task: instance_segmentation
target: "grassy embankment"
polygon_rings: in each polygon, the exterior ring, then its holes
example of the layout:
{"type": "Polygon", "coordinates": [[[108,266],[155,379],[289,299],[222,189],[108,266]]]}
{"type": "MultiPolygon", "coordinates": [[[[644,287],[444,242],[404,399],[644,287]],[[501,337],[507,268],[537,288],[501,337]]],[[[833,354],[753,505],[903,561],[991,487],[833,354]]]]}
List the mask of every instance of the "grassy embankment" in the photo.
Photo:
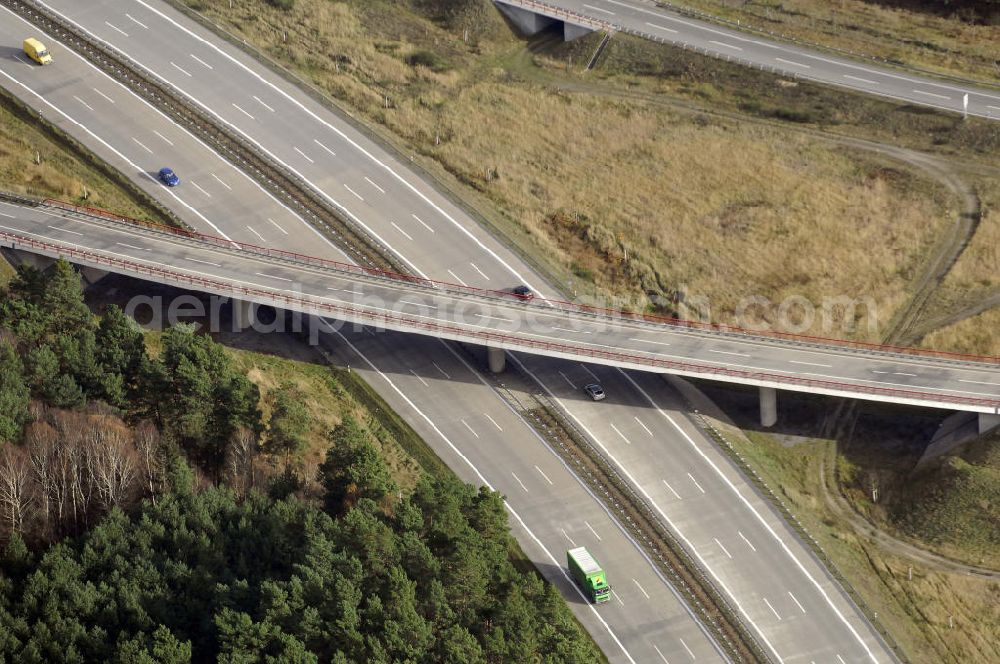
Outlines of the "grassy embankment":
{"type": "MultiPolygon", "coordinates": [[[[784,444],[771,435],[750,431],[743,435],[735,428],[723,427],[729,440],[804,525],[913,661],[928,664],[996,661],[1000,639],[1000,583],[973,576],[931,568],[857,534],[841,513],[830,506],[821,482],[821,469],[832,456],[832,440],[813,439],[795,444],[784,444]]],[[[995,526],[1000,497],[1000,437],[995,436],[959,457],[949,457],[911,478],[898,459],[880,452],[880,468],[862,454],[836,455],[840,479],[857,487],[862,477],[896,478],[895,486],[880,484],[879,505],[872,505],[870,494],[857,488],[846,492],[850,499],[882,527],[905,540],[932,546],[945,554],[978,565],[999,565],[1000,533],[995,526]]]]}
{"type": "MultiPolygon", "coordinates": [[[[259,2],[239,3],[232,11],[224,0],[197,1],[209,17],[281,61],[374,126],[377,131],[437,176],[568,289],[617,295],[636,307],[671,300],[679,290],[709,298],[715,320],[729,322],[740,298],[758,294],[777,301],[794,294],[818,301],[824,296],[874,297],[883,325],[906,297],[907,283],[949,223],[950,196],[932,179],[902,162],[838,145],[770,123],[748,123],[660,103],[669,88],[687,88],[687,101],[709,106],[726,97],[735,111],[741,104],[765,119],[783,115],[774,109],[786,101],[767,98],[774,80],[761,81],[740,99],[733,91],[745,87],[741,69],[719,74],[716,63],[694,63],[695,71],[680,70],[673,52],[626,38],[614,40],[602,65],[604,80],[564,69],[565,56],[582,63],[594,42],[559,48],[555,57],[525,57],[523,43],[514,39],[488,2],[467,0],[444,19],[418,9],[432,3],[298,1],[288,13],[259,2]]],[[[806,111],[790,108],[791,117],[820,125],[816,93],[798,91],[806,111]]],[[[863,320],[854,336],[867,336],[868,328],[863,320]]]]}
{"type": "Polygon", "coordinates": [[[988,8],[991,3],[973,0],[955,2],[915,0],[838,0],[834,2],[817,2],[813,0],[768,0],[749,2],[742,0],[670,0],[671,4],[701,11],[746,25],[833,48],[851,51],[949,75],[975,78],[996,83],[1000,80],[1000,67],[995,46],[1000,38],[1000,3],[992,3],[992,20],[988,8]]]}

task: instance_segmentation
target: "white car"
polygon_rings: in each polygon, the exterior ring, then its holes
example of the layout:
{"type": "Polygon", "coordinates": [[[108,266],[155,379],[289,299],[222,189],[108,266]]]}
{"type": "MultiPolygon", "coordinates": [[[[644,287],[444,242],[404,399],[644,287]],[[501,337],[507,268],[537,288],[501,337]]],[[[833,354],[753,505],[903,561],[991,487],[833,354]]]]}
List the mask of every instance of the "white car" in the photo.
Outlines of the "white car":
{"type": "Polygon", "coordinates": [[[603,400],[606,398],[606,394],[602,386],[596,383],[585,385],[583,390],[590,396],[592,400],[597,401],[603,400]]]}

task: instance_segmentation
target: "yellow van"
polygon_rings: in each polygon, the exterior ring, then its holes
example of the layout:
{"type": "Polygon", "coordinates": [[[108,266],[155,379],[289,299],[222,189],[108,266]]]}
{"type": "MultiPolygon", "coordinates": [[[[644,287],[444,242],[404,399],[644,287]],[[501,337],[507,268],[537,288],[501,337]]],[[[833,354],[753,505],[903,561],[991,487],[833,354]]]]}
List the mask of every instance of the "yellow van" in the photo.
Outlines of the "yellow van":
{"type": "Polygon", "coordinates": [[[37,63],[44,65],[51,64],[52,60],[51,56],[44,45],[35,38],[26,38],[23,43],[23,48],[26,55],[37,63]]]}

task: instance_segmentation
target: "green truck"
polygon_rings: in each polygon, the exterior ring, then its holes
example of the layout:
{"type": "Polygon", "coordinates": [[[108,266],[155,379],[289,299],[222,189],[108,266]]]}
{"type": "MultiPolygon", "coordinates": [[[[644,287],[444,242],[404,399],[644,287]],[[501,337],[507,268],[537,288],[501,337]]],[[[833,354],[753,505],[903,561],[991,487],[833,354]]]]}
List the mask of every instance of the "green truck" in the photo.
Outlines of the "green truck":
{"type": "Polygon", "coordinates": [[[594,604],[610,601],[610,587],[607,583],[605,574],[591,554],[583,547],[579,547],[567,551],[568,566],[572,577],[594,604]]]}

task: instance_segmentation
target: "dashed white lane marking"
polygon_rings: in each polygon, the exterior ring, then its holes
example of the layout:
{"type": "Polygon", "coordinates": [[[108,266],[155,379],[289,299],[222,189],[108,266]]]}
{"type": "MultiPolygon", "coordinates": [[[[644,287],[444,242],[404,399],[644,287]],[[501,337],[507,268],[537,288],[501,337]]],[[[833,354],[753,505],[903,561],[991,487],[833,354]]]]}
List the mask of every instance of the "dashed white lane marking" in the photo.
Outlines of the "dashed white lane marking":
{"type": "Polygon", "coordinates": [[[346,184],[344,184],[345,189],[361,201],[364,202],[365,200],[363,197],[346,184]]]}
{"type": "MultiPolygon", "coordinates": [[[[539,473],[550,485],[554,485],[553,481],[541,470],[539,466],[534,465],[535,468],[539,473]]],[[[594,532],[595,536],[597,536],[599,541],[601,538],[594,532]]],[[[591,527],[587,523],[588,528],[591,527]]],[[[593,533],[593,529],[591,528],[591,529],[593,533]]],[[[586,520],[585,523],[586,525],[586,520]]]]}
{"type": "Polygon", "coordinates": [[[560,528],[561,531],[565,538],[570,542],[571,546],[575,548],[577,546],[574,540],[569,536],[565,530],[565,529],[560,528]]]}
{"type": "Polygon", "coordinates": [[[584,522],[586,526],[592,533],[597,539],[599,541],[603,541],[599,534],[596,531],[591,525],[588,521],[584,520],[584,522]]]}
{"type": "Polygon", "coordinates": [[[712,353],[728,355],[745,357],[749,358],[751,355],[743,353],[738,352],[708,349],[708,352],[712,352],[712,353]]]}
{"type": "Polygon", "coordinates": [[[185,75],[192,78],[192,74],[191,74],[187,71],[172,61],[171,60],[170,64],[179,71],[185,75]]]}
{"type": "Polygon", "coordinates": [[[247,229],[256,236],[258,237],[261,242],[266,242],[265,238],[258,232],[253,228],[251,226],[247,225],[247,229]]]}
{"type": "Polygon", "coordinates": [[[188,257],[184,257],[184,259],[190,261],[210,265],[217,267],[221,267],[221,264],[214,263],[207,261],[188,257]]]}
{"type": "Polygon", "coordinates": [[[783,619],[781,617],[766,597],[762,597],[763,601],[779,621],[783,619]]]}
{"type": "Polygon", "coordinates": [[[478,266],[473,263],[470,262],[470,265],[482,276],[488,281],[491,279],[478,267],[478,266]]]}
{"type": "Polygon", "coordinates": [[[17,218],[13,215],[12,215],[5,213],[0,213],[0,217],[1,216],[12,219],[16,219],[17,218]]]}
{"type": "Polygon", "coordinates": [[[678,500],[679,500],[683,499],[681,497],[665,479],[661,480],[663,483],[668,489],[678,500]]]}
{"type": "Polygon", "coordinates": [[[893,372],[893,375],[902,376],[912,377],[916,377],[918,375],[917,374],[901,372],[893,372]]]}
{"type": "Polygon", "coordinates": [[[97,88],[92,88],[92,90],[111,104],[115,104],[115,101],[110,97],[97,88]]]}
{"type": "Polygon", "coordinates": [[[565,373],[560,370],[558,372],[570,386],[573,390],[577,389],[577,386],[567,377],[565,373]]]}
{"type": "Polygon", "coordinates": [[[384,189],[375,182],[365,175],[364,179],[381,193],[386,195],[386,190],[384,189]]]}
{"type": "Polygon", "coordinates": [[[673,34],[677,34],[678,31],[673,29],[656,24],[648,22],[646,22],[646,25],[655,29],[673,34]]]}
{"type": "Polygon", "coordinates": [[[128,33],[127,33],[123,30],[107,21],[104,21],[105,25],[106,25],[114,30],[118,32],[126,37],[129,37],[128,33]]]}
{"type": "Polygon", "coordinates": [[[716,538],[713,537],[713,539],[718,546],[728,558],[732,559],[733,557],[720,541],[716,538]]]}
{"type": "Polygon", "coordinates": [[[255,117],[247,111],[238,105],[234,103],[230,104],[236,109],[245,115],[252,120],[255,120],[255,117]]]}
{"type": "Polygon", "coordinates": [[[810,69],[812,66],[801,63],[784,59],[782,58],[776,57],[775,60],[781,62],[785,64],[802,68],[810,69]]]}
{"type": "Polygon", "coordinates": [[[256,272],[255,275],[277,280],[288,282],[292,282],[294,279],[274,275],[263,273],[256,272]]]}
{"type": "Polygon", "coordinates": [[[1000,386],[1000,383],[989,382],[983,381],[976,381],[959,379],[958,382],[973,384],[985,385],[1000,386]]]}
{"type": "Polygon", "coordinates": [[[633,582],[646,598],[647,600],[650,599],[650,595],[646,592],[635,578],[632,578],[633,582]]]}
{"type": "Polygon", "coordinates": [[[682,638],[678,637],[678,639],[681,644],[685,649],[693,661],[696,660],[695,654],[693,652],[682,638]]]}
{"type": "Polygon", "coordinates": [[[464,419],[460,419],[460,420],[465,427],[478,439],[479,435],[464,419]]]}
{"type": "Polygon", "coordinates": [[[211,198],[211,194],[195,182],[193,180],[189,182],[207,197],[211,198]]]}
{"type": "MultiPolygon", "coordinates": [[[[498,431],[502,432],[503,430],[499,424],[488,414],[484,413],[485,417],[496,427],[498,431]]],[[[544,477],[544,472],[543,475],[544,477]]]]}
{"type": "Polygon", "coordinates": [[[413,238],[397,224],[394,221],[389,223],[399,232],[409,240],[413,241],[413,238]]]}
{"type": "Polygon", "coordinates": [[[274,113],[275,109],[266,103],[254,94],[252,98],[259,103],[259,104],[272,113],[274,113]]]}
{"type": "MultiPolygon", "coordinates": [[[[620,604],[622,606],[624,606],[624,603],[620,597],[615,591],[614,589],[611,589],[611,593],[620,604]]],[[[573,546],[576,547],[575,543],[573,546]]]]}
{"type": "Polygon", "coordinates": [[[553,326],[552,329],[554,330],[566,332],[575,333],[592,334],[592,331],[582,330],[574,330],[572,329],[553,326]]]}
{"type": "Polygon", "coordinates": [[[412,369],[410,369],[411,374],[419,380],[425,387],[429,387],[428,383],[412,369]]]}
{"type": "Polygon", "coordinates": [[[459,277],[450,269],[446,270],[460,285],[464,286],[468,286],[469,285],[465,282],[459,277]]]}
{"type": "Polygon", "coordinates": [[[165,142],[169,145],[172,146],[174,145],[172,141],[171,141],[156,130],[153,130],[154,135],[155,134],[165,142]]]}
{"type": "Polygon", "coordinates": [[[398,299],[397,302],[401,304],[407,304],[419,307],[433,309],[431,310],[436,310],[437,308],[436,306],[428,304],[421,302],[409,301],[411,300],[398,299]]]}
{"type": "Polygon", "coordinates": [[[148,26],[138,20],[129,14],[125,12],[125,16],[129,19],[134,23],[138,25],[144,29],[149,29],[148,26]]]}
{"type": "Polygon", "coordinates": [[[74,231],[53,226],[49,225],[48,228],[54,230],[79,236],[84,236],[84,234],[80,232],[74,231]]]}
{"type": "Polygon", "coordinates": [[[489,314],[475,313],[472,314],[482,319],[495,320],[503,322],[513,322],[512,319],[495,316],[487,315],[489,314]]]}
{"type": "Polygon", "coordinates": [[[81,104],[88,109],[92,111],[94,110],[92,107],[79,97],[75,95],[73,95],[74,100],[75,99],[81,104]]]}
{"type": "Polygon", "coordinates": [[[702,487],[693,476],[689,471],[687,475],[698,489],[704,494],[706,493],[705,491],[702,487]]]}
{"type": "Polygon", "coordinates": [[[223,186],[228,190],[232,191],[232,188],[215,174],[211,173],[212,177],[223,186]]]}
{"type": "Polygon", "coordinates": [[[581,363],[580,365],[595,381],[599,381],[599,379],[595,373],[589,368],[586,365],[581,363]]]}
{"type": "Polygon", "coordinates": [[[191,58],[202,65],[210,70],[214,70],[214,67],[197,56],[193,54],[189,54],[191,58]]]}
{"type": "Polygon", "coordinates": [[[743,50],[742,48],[728,43],[714,40],[709,40],[709,43],[739,51],[743,50]]]}
{"type": "Polygon", "coordinates": [[[840,663],[841,664],[846,664],[845,660],[844,660],[840,654],[837,654],[836,656],[840,663]]]}
{"type": "Polygon", "coordinates": [[[333,156],[336,156],[336,152],[334,151],[318,140],[314,138],[314,143],[315,143],[323,149],[333,156]]]}
{"type": "Polygon", "coordinates": [[[818,363],[801,361],[789,360],[789,363],[800,365],[813,366],[827,368],[832,368],[832,365],[818,363]]]}
{"type": "Polygon", "coordinates": [[[297,147],[293,147],[293,149],[304,158],[311,163],[315,163],[313,159],[311,158],[305,153],[297,147]]]}
{"type": "Polygon", "coordinates": [[[634,416],[635,421],[652,437],[654,435],[652,431],[636,416],[634,416]]]}
{"type": "Polygon", "coordinates": [[[583,4],[583,6],[594,11],[595,11],[609,15],[615,15],[614,13],[606,9],[598,7],[588,4],[583,4]]]}
{"type": "Polygon", "coordinates": [[[791,591],[787,591],[789,596],[804,615],[806,611],[799,601],[794,596],[791,591]]]}
{"type": "Polygon", "coordinates": [[[511,474],[514,478],[520,485],[525,492],[529,492],[527,488],[517,475],[512,471],[511,470],[511,474]]]}
{"type": "Polygon", "coordinates": [[[631,445],[631,441],[616,427],[614,423],[609,423],[610,426],[615,432],[626,444],[631,445]]]}
{"type": "Polygon", "coordinates": [[[431,227],[415,214],[410,214],[415,220],[426,228],[430,233],[435,233],[434,229],[431,227]]]}
{"type": "Polygon", "coordinates": [[[281,232],[285,235],[288,235],[288,232],[278,224],[273,219],[269,218],[267,218],[268,222],[272,224],[274,226],[281,232]]]}
{"type": "Polygon", "coordinates": [[[629,338],[630,341],[634,341],[664,346],[668,346],[672,345],[671,343],[651,340],[636,338],[629,338]]]}
{"type": "Polygon", "coordinates": [[[23,64],[30,69],[33,69],[33,66],[17,54],[14,54],[14,58],[23,64]]]}
{"type": "Polygon", "coordinates": [[[939,94],[917,89],[913,89],[914,93],[920,94],[932,97],[946,100],[950,100],[951,97],[944,95],[939,94]]]}
{"type": "Polygon", "coordinates": [[[432,362],[433,365],[445,378],[446,379],[450,380],[450,375],[441,368],[436,362],[432,362]]]}
{"type": "Polygon", "coordinates": [[[757,551],[755,547],[750,541],[742,532],[738,531],[738,534],[744,541],[749,547],[752,551],[756,552],[757,551]]]}
{"type": "Polygon", "coordinates": [[[131,137],[134,142],[145,150],[151,154],[154,154],[153,151],[137,139],[135,137],[131,137]]]}
{"type": "Polygon", "coordinates": [[[872,85],[878,85],[878,82],[873,80],[863,78],[847,74],[842,75],[844,78],[864,83],[872,85]]]}
{"type": "Polygon", "coordinates": [[[115,244],[128,248],[141,251],[153,251],[149,248],[139,247],[134,245],[118,242],[115,244]]]}

